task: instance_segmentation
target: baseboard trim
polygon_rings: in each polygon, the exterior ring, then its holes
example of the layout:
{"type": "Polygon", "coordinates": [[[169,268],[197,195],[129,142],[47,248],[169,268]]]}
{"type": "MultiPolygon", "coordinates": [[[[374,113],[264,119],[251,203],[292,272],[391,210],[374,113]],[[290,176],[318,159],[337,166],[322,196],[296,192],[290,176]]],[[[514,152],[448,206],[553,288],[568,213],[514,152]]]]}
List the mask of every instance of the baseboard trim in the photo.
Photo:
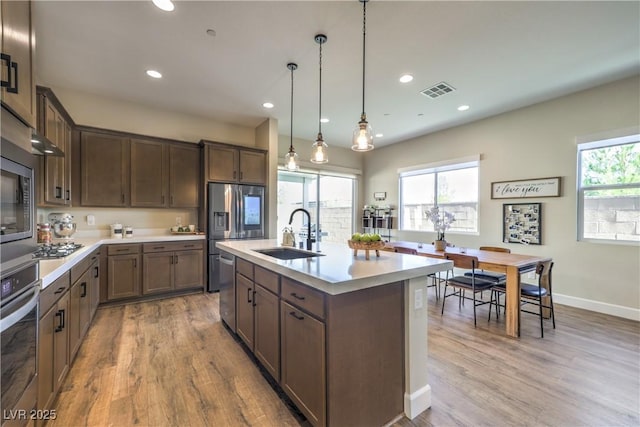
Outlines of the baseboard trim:
{"type": "Polygon", "coordinates": [[[571,296],[553,293],[554,303],[555,303],[583,309],[633,320],[640,322],[640,309],[638,309],[612,304],[571,296]]]}
{"type": "Polygon", "coordinates": [[[405,393],[404,400],[404,408],[405,416],[410,419],[413,419],[427,409],[431,407],[431,389],[429,384],[410,394],[405,393]]]}

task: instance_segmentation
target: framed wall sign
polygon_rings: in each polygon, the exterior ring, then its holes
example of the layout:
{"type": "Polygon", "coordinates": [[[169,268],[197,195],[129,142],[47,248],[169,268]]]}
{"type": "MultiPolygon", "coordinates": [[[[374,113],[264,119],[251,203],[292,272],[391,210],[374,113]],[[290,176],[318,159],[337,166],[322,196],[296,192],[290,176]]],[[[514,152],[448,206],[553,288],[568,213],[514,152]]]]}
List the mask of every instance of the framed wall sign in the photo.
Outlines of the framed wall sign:
{"type": "Polygon", "coordinates": [[[494,182],[491,185],[491,199],[497,199],[524,198],[555,197],[560,196],[560,177],[551,177],[549,178],[544,178],[512,181],[494,182]]]}
{"type": "Polygon", "coordinates": [[[503,204],[503,243],[513,243],[539,245],[541,244],[541,203],[520,203],[518,204],[503,204]]]}
{"type": "Polygon", "coordinates": [[[378,201],[382,201],[386,199],[386,192],[374,192],[374,199],[378,201]]]}

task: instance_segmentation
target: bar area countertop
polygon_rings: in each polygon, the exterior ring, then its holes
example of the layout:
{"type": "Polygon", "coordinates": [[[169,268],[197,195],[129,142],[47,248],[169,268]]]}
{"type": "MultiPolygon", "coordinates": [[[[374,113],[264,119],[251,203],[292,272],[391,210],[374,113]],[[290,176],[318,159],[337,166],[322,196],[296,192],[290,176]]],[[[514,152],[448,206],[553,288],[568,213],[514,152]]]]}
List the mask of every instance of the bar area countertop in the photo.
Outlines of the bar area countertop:
{"type": "MultiPolygon", "coordinates": [[[[363,251],[354,257],[352,249],[345,244],[322,242],[320,256],[287,260],[283,260],[255,251],[279,247],[277,239],[266,239],[264,240],[231,240],[218,242],[217,246],[222,250],[317,289],[330,295],[334,295],[419,277],[449,269],[452,264],[451,261],[393,253],[381,251],[379,257],[373,255],[367,261],[363,251]]],[[[298,250],[307,253],[310,251],[298,250]]]]}

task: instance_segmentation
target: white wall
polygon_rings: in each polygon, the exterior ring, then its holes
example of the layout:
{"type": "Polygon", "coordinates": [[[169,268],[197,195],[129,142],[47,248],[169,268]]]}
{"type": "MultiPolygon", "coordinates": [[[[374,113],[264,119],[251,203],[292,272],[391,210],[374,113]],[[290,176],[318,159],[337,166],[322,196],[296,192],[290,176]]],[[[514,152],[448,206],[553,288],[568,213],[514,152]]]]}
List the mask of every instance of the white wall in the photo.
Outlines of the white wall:
{"type": "MultiPolygon", "coordinates": [[[[447,234],[447,240],[458,246],[475,247],[482,245],[507,246],[517,253],[552,256],[555,262],[553,281],[556,301],[640,320],[640,246],[636,243],[630,245],[577,242],[576,155],[576,137],[637,126],[640,120],[640,77],[637,76],[549,101],[372,151],[365,156],[364,177],[365,204],[373,203],[373,191],[387,191],[388,201],[398,207],[398,168],[458,158],[476,154],[481,154],[480,171],[479,236],[447,234]],[[542,202],[542,246],[529,246],[501,243],[502,225],[502,204],[506,202],[530,202],[542,202]],[[516,200],[490,200],[490,182],[562,176],[562,197],[516,200]]],[[[396,232],[399,240],[432,242],[434,233],[396,232]]]]}

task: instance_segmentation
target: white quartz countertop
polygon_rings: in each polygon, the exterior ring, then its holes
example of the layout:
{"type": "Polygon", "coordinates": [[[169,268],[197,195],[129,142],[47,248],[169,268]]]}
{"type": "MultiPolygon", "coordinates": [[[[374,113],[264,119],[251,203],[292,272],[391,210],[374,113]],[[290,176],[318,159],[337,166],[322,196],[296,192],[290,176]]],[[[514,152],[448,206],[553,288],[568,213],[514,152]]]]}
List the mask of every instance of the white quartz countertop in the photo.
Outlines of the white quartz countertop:
{"type": "Polygon", "coordinates": [[[376,257],[375,251],[370,251],[370,259],[366,261],[364,251],[360,250],[355,258],[347,243],[343,244],[322,242],[321,247],[322,256],[300,259],[282,260],[257,252],[256,249],[266,249],[280,246],[275,238],[264,240],[232,240],[217,242],[217,248],[317,289],[331,295],[339,294],[423,276],[440,271],[444,271],[453,267],[452,261],[402,254],[380,250],[380,256],[376,257]]]}
{"type": "MultiPolygon", "coordinates": [[[[42,290],[44,289],[87,256],[91,252],[104,244],[130,244],[163,241],[206,240],[206,235],[145,235],[129,238],[124,238],[117,239],[96,237],[80,238],[74,238],[72,242],[84,245],[83,247],[66,257],[54,259],[44,259],[39,261],[39,270],[42,290]]],[[[64,242],[64,239],[55,239],[52,243],[64,242]]]]}

